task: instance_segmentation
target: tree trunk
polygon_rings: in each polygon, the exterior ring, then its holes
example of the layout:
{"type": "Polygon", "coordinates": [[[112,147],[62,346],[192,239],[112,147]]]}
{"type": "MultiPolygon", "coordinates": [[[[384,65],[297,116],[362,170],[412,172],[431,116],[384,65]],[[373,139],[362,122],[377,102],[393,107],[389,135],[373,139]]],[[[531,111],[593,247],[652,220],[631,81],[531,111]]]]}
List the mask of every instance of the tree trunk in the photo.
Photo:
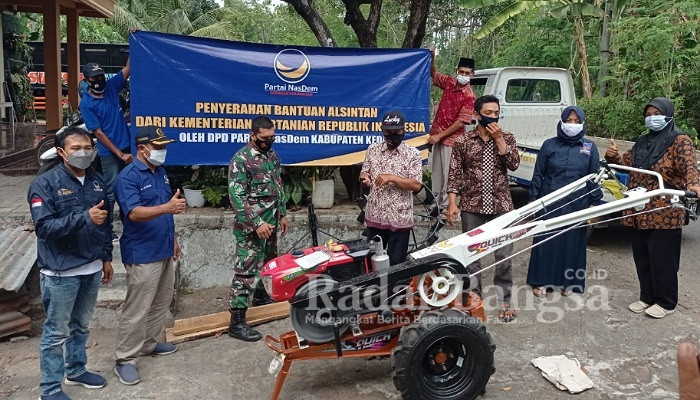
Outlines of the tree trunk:
{"type": "Polygon", "coordinates": [[[360,47],[377,47],[377,30],[379,23],[382,0],[343,0],[346,10],[346,14],[344,19],[344,23],[352,27],[357,37],[360,47]],[[370,11],[367,19],[365,18],[360,9],[360,4],[370,4],[370,11]]]}
{"type": "Polygon", "coordinates": [[[574,22],[574,28],[577,45],[578,54],[580,59],[581,69],[581,79],[583,90],[584,99],[590,99],[592,96],[592,90],[588,67],[586,48],[584,37],[584,29],[582,17],[575,17],[574,22]]]}
{"type": "Polygon", "coordinates": [[[305,21],[316,37],[321,46],[331,47],[335,47],[335,42],[328,27],[314,6],[312,0],[283,0],[292,5],[295,10],[305,21]]]}
{"type": "Polygon", "coordinates": [[[607,85],[605,80],[608,75],[608,63],[610,55],[610,39],[611,35],[609,27],[612,9],[612,0],[605,0],[605,13],[603,21],[602,30],[600,50],[600,67],[598,79],[599,93],[601,98],[606,97],[606,91],[607,85]]]}
{"type": "Polygon", "coordinates": [[[425,35],[427,20],[431,3],[431,0],[412,0],[410,7],[410,14],[406,34],[402,46],[404,48],[417,48],[421,47],[425,35]]]}

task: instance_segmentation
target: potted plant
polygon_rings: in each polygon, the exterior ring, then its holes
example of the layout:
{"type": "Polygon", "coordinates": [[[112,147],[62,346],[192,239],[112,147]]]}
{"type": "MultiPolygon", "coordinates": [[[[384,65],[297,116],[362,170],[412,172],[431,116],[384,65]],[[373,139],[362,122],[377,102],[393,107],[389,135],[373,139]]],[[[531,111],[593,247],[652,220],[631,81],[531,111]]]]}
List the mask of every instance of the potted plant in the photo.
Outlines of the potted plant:
{"type": "Polygon", "coordinates": [[[222,206],[227,208],[230,204],[228,196],[228,181],[226,168],[213,168],[209,167],[206,172],[204,181],[204,185],[202,193],[207,203],[211,204],[214,207],[218,207],[222,206]]]}
{"type": "Polygon", "coordinates": [[[312,202],[314,206],[321,209],[326,208],[332,208],[334,201],[334,194],[335,182],[334,177],[335,169],[332,167],[315,167],[313,170],[313,179],[312,202]]]}
{"type": "Polygon", "coordinates": [[[203,167],[197,167],[190,181],[185,183],[183,187],[188,206],[193,207],[203,207],[207,202],[215,207],[224,206],[228,206],[228,185],[226,172],[226,168],[214,167],[203,167]]]}
{"type": "Polygon", "coordinates": [[[284,167],[282,174],[283,187],[286,201],[292,205],[288,208],[292,211],[300,210],[300,202],[312,192],[313,188],[312,178],[313,174],[313,168],[305,167],[284,167]]]}
{"type": "Polygon", "coordinates": [[[186,201],[189,207],[203,207],[205,203],[204,195],[202,194],[204,186],[204,179],[200,179],[200,175],[204,175],[203,172],[203,167],[192,168],[196,170],[192,176],[191,180],[183,184],[183,190],[186,201]]]}

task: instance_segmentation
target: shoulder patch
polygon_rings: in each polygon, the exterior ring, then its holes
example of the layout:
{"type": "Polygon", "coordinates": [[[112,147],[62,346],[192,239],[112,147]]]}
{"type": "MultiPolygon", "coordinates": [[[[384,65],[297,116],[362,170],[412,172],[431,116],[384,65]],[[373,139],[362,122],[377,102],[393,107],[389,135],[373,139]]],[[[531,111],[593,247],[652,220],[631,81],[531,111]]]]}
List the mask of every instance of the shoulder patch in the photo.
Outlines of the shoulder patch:
{"type": "Polygon", "coordinates": [[[41,198],[41,197],[35,195],[30,199],[31,208],[41,207],[43,205],[43,201],[41,198]]]}

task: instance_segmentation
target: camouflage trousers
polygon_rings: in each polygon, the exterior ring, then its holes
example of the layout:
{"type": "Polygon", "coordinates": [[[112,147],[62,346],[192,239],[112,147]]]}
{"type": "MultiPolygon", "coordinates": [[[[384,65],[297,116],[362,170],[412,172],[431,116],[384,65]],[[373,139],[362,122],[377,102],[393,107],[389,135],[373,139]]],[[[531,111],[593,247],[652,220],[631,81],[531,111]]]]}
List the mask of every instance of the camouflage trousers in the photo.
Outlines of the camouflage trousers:
{"type": "Polygon", "coordinates": [[[260,269],[263,267],[264,263],[277,256],[277,236],[275,232],[269,240],[259,239],[254,231],[250,234],[245,234],[240,231],[234,231],[234,235],[236,242],[236,255],[234,269],[234,274],[230,288],[229,295],[230,309],[248,308],[254,291],[260,284],[260,269]]]}

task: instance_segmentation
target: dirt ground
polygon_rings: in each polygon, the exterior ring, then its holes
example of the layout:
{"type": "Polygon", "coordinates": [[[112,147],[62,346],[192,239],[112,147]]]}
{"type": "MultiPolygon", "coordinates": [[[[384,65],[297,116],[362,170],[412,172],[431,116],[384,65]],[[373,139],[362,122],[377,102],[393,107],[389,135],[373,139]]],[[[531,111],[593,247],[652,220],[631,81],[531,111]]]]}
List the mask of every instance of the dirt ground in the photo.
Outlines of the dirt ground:
{"type": "MultiPolygon", "coordinates": [[[[533,299],[528,288],[524,287],[528,258],[525,254],[514,259],[514,268],[518,313],[518,321],[508,324],[494,322],[498,310],[490,309],[487,327],[496,344],[496,371],[489,382],[484,399],[653,399],[677,398],[676,344],[683,339],[697,341],[700,332],[700,293],[697,289],[700,275],[696,260],[700,258],[700,223],[684,229],[682,265],[680,276],[681,294],[678,312],[662,320],[653,320],[645,316],[631,314],[625,307],[637,297],[637,283],[630,250],[629,231],[622,228],[612,228],[596,232],[589,242],[588,261],[588,293],[583,298],[533,299]],[[578,395],[569,395],[558,390],[543,378],[530,362],[533,357],[563,354],[579,359],[597,387],[578,395]]],[[[116,333],[112,330],[92,330],[88,344],[89,369],[105,375],[109,382],[106,388],[92,391],[68,386],[65,391],[76,399],[269,399],[275,379],[267,373],[267,367],[274,354],[261,342],[247,344],[222,335],[181,344],[177,353],[162,358],[146,357],[138,361],[143,382],[133,387],[123,386],[114,376],[112,356],[116,333]]],[[[323,361],[300,361],[294,364],[280,399],[400,399],[391,379],[390,360],[343,359],[323,361]]],[[[39,397],[38,336],[14,343],[7,340],[0,342],[0,395],[10,399],[35,399],[39,397]]],[[[226,309],[226,287],[182,294],[177,318],[193,316],[226,309]]],[[[282,320],[259,327],[263,334],[278,335],[290,329],[289,320],[282,320]]],[[[492,278],[486,275],[485,284],[492,278]]]]}

